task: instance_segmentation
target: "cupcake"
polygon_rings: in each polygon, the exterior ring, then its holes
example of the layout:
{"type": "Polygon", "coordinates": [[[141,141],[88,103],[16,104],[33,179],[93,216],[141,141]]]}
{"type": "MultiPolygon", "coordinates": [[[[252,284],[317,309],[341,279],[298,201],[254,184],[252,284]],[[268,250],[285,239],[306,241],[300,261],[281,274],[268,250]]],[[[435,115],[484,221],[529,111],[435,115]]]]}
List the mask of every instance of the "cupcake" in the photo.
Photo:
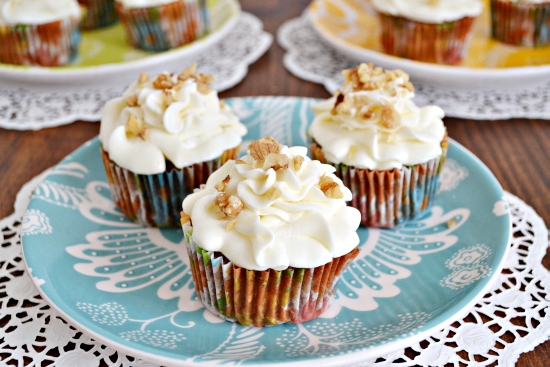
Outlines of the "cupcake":
{"type": "Polygon", "coordinates": [[[81,18],[81,10],[76,0],[1,0],[0,5],[0,62],[9,64],[43,66],[48,67],[66,65],[76,57],[80,37],[79,22],[81,18]]]}
{"type": "Polygon", "coordinates": [[[190,43],[203,35],[206,29],[204,15],[205,8],[204,1],[196,0],[115,0],[117,11],[125,29],[127,41],[134,47],[150,51],[163,51],[190,43]]]}
{"type": "Polygon", "coordinates": [[[322,313],[334,299],[339,278],[358,253],[359,238],[356,231],[361,217],[357,210],[346,205],[346,201],[351,199],[351,193],[334,174],[334,167],[307,158],[307,148],[281,146],[272,138],[262,138],[250,144],[248,154],[241,159],[228,162],[211,175],[204,187],[189,196],[183,201],[181,217],[183,231],[197,294],[206,308],[223,319],[244,325],[265,326],[286,323],[299,323],[314,319],[322,313]]]}
{"type": "Polygon", "coordinates": [[[493,38],[502,42],[516,46],[533,47],[550,46],[550,0],[491,0],[492,36],[493,38]]]}
{"type": "Polygon", "coordinates": [[[81,28],[89,30],[104,27],[113,24],[119,19],[115,7],[115,0],[78,0],[78,3],[82,5],[86,10],[85,15],[80,24],[81,28]]]}
{"type": "Polygon", "coordinates": [[[384,52],[391,55],[419,61],[453,65],[460,63],[466,54],[472,34],[474,21],[482,10],[482,1],[475,0],[372,0],[372,6],[378,12],[381,25],[381,42],[384,52]]]}
{"type": "Polygon", "coordinates": [[[345,81],[341,91],[337,91],[333,97],[312,106],[315,117],[307,133],[312,139],[310,150],[313,158],[336,166],[336,173],[353,194],[351,205],[361,211],[361,223],[366,226],[379,227],[393,227],[419,217],[426,212],[435,199],[439,184],[439,175],[445,160],[447,148],[447,133],[442,120],[444,113],[440,107],[434,106],[417,107],[412,100],[414,89],[406,73],[399,70],[387,71],[369,64],[361,64],[357,68],[343,71],[345,81]]]}
{"type": "Polygon", "coordinates": [[[134,221],[143,225],[165,227],[179,227],[181,203],[187,194],[206,182],[209,175],[229,160],[236,158],[242,139],[247,130],[224,102],[219,100],[216,92],[207,85],[213,79],[210,75],[196,74],[193,66],[178,75],[163,73],[152,79],[145,73],[119,97],[111,100],[105,105],[101,121],[99,137],[101,144],[101,152],[113,200],[124,214],[134,221]]]}

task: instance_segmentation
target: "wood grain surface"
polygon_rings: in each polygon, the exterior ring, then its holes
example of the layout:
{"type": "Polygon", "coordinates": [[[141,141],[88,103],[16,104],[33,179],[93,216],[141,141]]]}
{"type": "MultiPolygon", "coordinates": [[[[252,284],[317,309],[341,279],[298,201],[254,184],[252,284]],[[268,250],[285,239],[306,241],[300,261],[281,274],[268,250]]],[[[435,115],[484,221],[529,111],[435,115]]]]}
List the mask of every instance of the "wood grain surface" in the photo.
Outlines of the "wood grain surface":
{"type": "MultiPolygon", "coordinates": [[[[533,208],[549,226],[550,219],[550,115],[547,120],[519,119],[483,121],[454,118],[444,118],[450,136],[475,154],[495,175],[505,190],[517,196],[533,208]]],[[[21,186],[46,169],[54,165],[79,146],[99,133],[99,123],[77,121],[69,125],[35,131],[21,131],[0,129],[0,219],[12,213],[15,197],[21,186]]],[[[240,84],[219,94],[223,98],[246,96],[275,95],[326,98],[330,96],[322,86],[301,80],[288,72],[282,63],[284,51],[275,41],[269,50],[257,62],[250,66],[247,76],[240,84]]],[[[240,0],[243,10],[259,17],[264,23],[264,29],[275,36],[277,29],[284,21],[299,16],[308,5],[309,0],[240,0]]],[[[546,341],[533,350],[520,356],[517,366],[550,366],[550,341],[546,341]]],[[[546,268],[550,268],[550,253],[546,253],[543,263],[546,268]]],[[[550,310],[546,309],[546,317],[550,317],[550,310]]]]}

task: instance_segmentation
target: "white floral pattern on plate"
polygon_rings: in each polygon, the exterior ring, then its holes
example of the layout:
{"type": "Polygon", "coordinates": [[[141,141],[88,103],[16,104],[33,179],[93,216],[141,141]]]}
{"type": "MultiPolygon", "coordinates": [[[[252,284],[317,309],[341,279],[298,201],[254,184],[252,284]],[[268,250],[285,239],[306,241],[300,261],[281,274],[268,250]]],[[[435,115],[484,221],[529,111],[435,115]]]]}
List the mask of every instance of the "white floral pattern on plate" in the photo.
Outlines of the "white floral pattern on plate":
{"type": "MultiPolygon", "coordinates": [[[[510,215],[497,216],[492,213],[495,203],[502,199],[503,191],[489,171],[464,149],[452,141],[448,157],[469,175],[447,175],[461,181],[449,184],[441,193],[437,203],[425,217],[393,230],[358,229],[362,243],[361,255],[344,275],[334,304],[318,319],[299,325],[286,325],[270,328],[247,328],[212,317],[196,299],[187,261],[181,254],[181,230],[145,228],[128,221],[110,200],[98,148],[98,140],[94,139],[69,156],[49,174],[33,195],[28,212],[39,209],[48,216],[53,230],[51,234],[33,235],[22,232],[25,258],[44,297],[68,319],[95,337],[116,348],[121,348],[145,359],[161,364],[180,363],[205,364],[242,363],[292,364],[320,359],[337,362],[359,360],[412,343],[423,335],[452,321],[473,304],[488,288],[501,267],[507,249],[510,215]],[[439,286],[438,282],[456,269],[447,265],[473,256],[462,256],[459,250],[490,241],[494,246],[491,252],[477,257],[486,267],[488,276],[468,276],[468,283],[456,289],[439,286]]],[[[285,144],[304,145],[308,123],[312,121],[311,99],[264,97],[260,98],[238,98],[228,100],[248,128],[247,141],[269,134],[285,144]]]]}

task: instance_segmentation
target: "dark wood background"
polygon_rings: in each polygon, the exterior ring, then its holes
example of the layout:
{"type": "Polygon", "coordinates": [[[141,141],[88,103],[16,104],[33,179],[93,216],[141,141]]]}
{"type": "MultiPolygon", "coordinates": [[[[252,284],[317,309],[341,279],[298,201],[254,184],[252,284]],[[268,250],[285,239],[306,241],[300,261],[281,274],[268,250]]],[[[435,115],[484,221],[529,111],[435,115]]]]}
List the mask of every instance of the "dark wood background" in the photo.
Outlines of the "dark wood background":
{"type": "MultiPolygon", "coordinates": [[[[453,118],[444,118],[450,136],[472,152],[483,161],[499,180],[505,190],[517,196],[533,208],[549,226],[550,219],[550,115],[547,120],[521,119],[483,121],[453,118]]],[[[99,131],[99,124],[79,121],[65,126],[34,131],[20,131],[0,129],[0,219],[12,213],[15,197],[22,185],[46,169],[51,167],[83,143],[97,135],[99,131]]],[[[322,86],[301,80],[288,72],[282,62],[284,51],[274,40],[273,45],[257,62],[250,66],[248,74],[240,84],[219,94],[223,98],[246,96],[275,95],[326,98],[330,95],[322,86]]],[[[309,0],[240,0],[243,10],[254,14],[263,21],[265,30],[275,36],[277,29],[284,21],[299,16],[309,4],[309,0]]],[[[531,351],[521,355],[516,366],[550,366],[550,340],[531,351]]],[[[546,268],[550,269],[550,252],[546,253],[543,263],[546,268]]],[[[550,317],[550,310],[546,309],[546,317],[550,317]]]]}

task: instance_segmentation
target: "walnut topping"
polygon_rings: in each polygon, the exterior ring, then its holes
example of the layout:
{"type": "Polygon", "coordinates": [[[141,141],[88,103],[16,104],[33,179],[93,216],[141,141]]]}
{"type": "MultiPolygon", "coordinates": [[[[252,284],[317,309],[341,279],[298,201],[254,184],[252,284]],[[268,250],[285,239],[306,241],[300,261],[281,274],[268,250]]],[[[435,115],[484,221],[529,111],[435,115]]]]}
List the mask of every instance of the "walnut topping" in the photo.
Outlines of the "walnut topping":
{"type": "Polygon", "coordinates": [[[174,83],[171,78],[170,74],[166,73],[162,73],[157,76],[153,83],[153,87],[156,89],[171,89],[174,85],[174,83]]]}
{"type": "Polygon", "coordinates": [[[241,159],[237,159],[235,162],[235,164],[246,164],[247,162],[241,159]]]}
{"type": "Polygon", "coordinates": [[[180,221],[181,225],[183,225],[189,222],[191,222],[191,217],[184,212],[182,210],[180,213],[180,221]]]}
{"type": "Polygon", "coordinates": [[[178,76],[178,80],[184,81],[194,76],[195,72],[196,74],[197,65],[195,62],[191,67],[185,68],[182,71],[178,76]]]}
{"type": "Polygon", "coordinates": [[[323,174],[319,182],[319,186],[321,190],[322,190],[326,197],[336,199],[340,199],[344,197],[344,195],[340,188],[340,186],[330,177],[323,174]]]}
{"type": "Polygon", "coordinates": [[[271,153],[279,153],[279,144],[274,138],[270,137],[266,137],[255,141],[250,144],[248,148],[252,157],[256,160],[262,161],[271,153]]]}
{"type": "Polygon", "coordinates": [[[392,107],[387,105],[383,105],[381,111],[381,122],[384,127],[390,129],[396,126],[396,117],[394,113],[394,111],[392,107]]]}
{"type": "Polygon", "coordinates": [[[130,114],[125,126],[126,133],[128,137],[138,137],[142,139],[142,140],[146,140],[147,138],[147,130],[143,125],[141,121],[137,119],[135,115],[131,114],[130,114]]]}
{"type": "Polygon", "coordinates": [[[135,107],[139,106],[138,99],[138,98],[137,94],[133,94],[126,98],[126,105],[130,107],[135,107]]]}
{"type": "Polygon", "coordinates": [[[293,157],[293,167],[295,172],[298,172],[301,168],[302,164],[304,161],[304,157],[298,155],[293,157]]]}
{"type": "Polygon", "coordinates": [[[363,90],[367,90],[385,89],[390,94],[394,93],[388,84],[391,82],[395,82],[398,78],[402,78],[403,80],[399,86],[412,92],[414,89],[413,85],[410,83],[408,74],[407,74],[401,70],[385,70],[379,67],[375,67],[371,62],[367,64],[363,63],[353,69],[347,69],[342,72],[345,78],[345,85],[350,86],[352,91],[355,92],[363,90]],[[374,77],[380,77],[375,79],[374,77]]]}
{"type": "Polygon", "coordinates": [[[264,170],[268,170],[269,168],[273,168],[275,171],[288,169],[289,164],[289,160],[288,156],[284,154],[274,153],[270,153],[266,158],[264,162],[263,167],[264,170]]]}
{"type": "Polygon", "coordinates": [[[142,85],[149,81],[149,75],[145,72],[141,72],[138,80],[138,84],[141,85],[142,85]]]}
{"type": "Polygon", "coordinates": [[[273,201],[281,197],[282,195],[282,194],[281,190],[275,187],[271,187],[265,194],[268,199],[273,201]]]}
{"type": "Polygon", "coordinates": [[[220,192],[224,192],[230,180],[230,176],[228,174],[223,180],[219,182],[215,185],[215,189],[220,192]]]}
{"type": "Polygon", "coordinates": [[[451,219],[447,221],[446,224],[448,228],[452,228],[456,226],[457,225],[457,221],[455,219],[451,219]]]}
{"type": "Polygon", "coordinates": [[[215,202],[216,204],[225,215],[231,217],[236,217],[242,210],[244,206],[241,200],[236,196],[230,195],[226,193],[221,193],[216,197],[215,202]]]}

